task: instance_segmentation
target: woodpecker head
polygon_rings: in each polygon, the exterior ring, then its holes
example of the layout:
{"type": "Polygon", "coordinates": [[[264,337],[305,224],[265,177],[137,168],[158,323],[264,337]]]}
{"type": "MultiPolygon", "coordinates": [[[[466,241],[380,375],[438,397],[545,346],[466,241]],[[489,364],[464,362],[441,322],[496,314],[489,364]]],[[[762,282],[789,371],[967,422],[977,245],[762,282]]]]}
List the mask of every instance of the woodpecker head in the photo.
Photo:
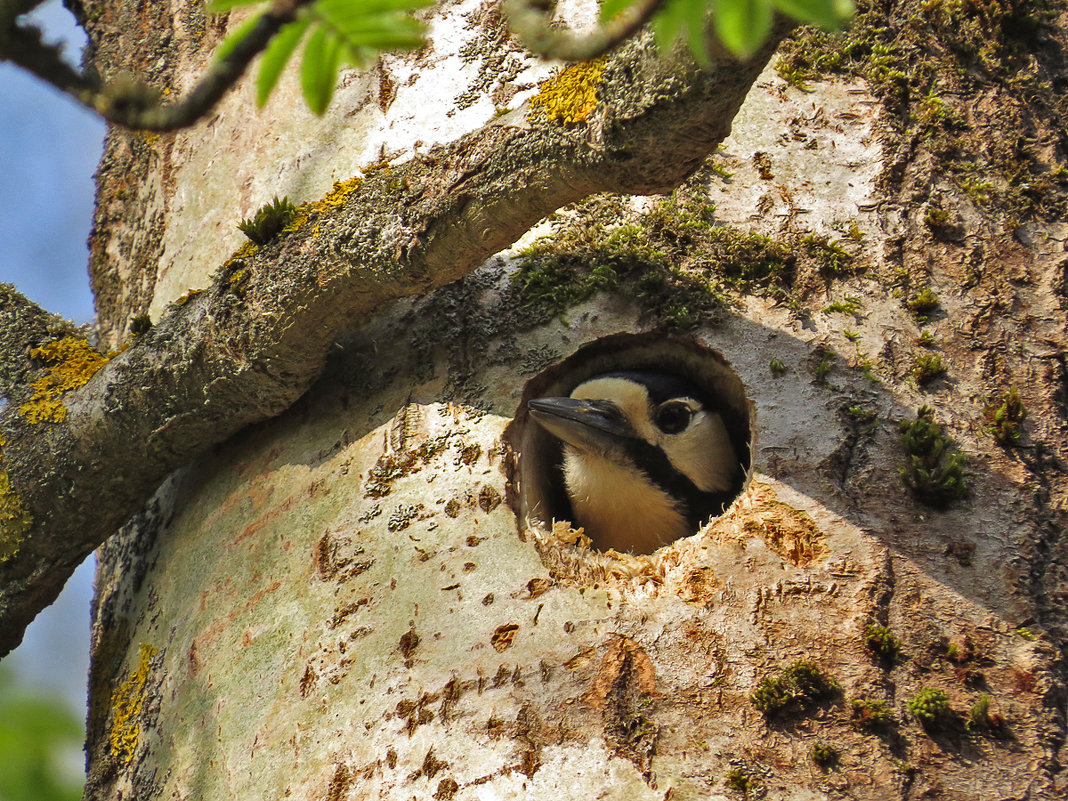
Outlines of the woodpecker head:
{"type": "Polygon", "coordinates": [[[661,545],[693,533],[712,516],[721,513],[736,491],[741,467],[722,418],[708,395],[678,376],[651,371],[621,371],[595,376],[576,387],[570,396],[529,400],[530,417],[562,442],[564,479],[575,523],[581,525],[599,548],[648,554],[661,545]]]}

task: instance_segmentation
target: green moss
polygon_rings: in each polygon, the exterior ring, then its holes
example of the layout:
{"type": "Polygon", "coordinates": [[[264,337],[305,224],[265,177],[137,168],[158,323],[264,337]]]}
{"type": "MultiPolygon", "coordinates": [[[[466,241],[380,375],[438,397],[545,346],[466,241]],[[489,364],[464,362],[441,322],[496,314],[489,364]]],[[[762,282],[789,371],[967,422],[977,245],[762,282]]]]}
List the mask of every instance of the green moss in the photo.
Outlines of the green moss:
{"type": "Polygon", "coordinates": [[[905,305],[913,314],[917,322],[924,323],[929,321],[931,313],[935,311],[939,306],[939,301],[937,295],[928,287],[924,287],[919,290],[906,301],[905,305]]]}
{"type": "Polygon", "coordinates": [[[600,58],[595,60],[571,65],[565,68],[541,84],[538,94],[530,99],[528,118],[532,120],[543,119],[551,121],[558,120],[565,123],[584,122],[596,106],[598,99],[598,87],[602,81],[606,60],[600,58]]]}
{"type": "Polygon", "coordinates": [[[889,704],[884,699],[858,698],[850,701],[850,711],[851,723],[855,728],[875,732],[885,731],[893,725],[894,721],[889,704]]]}
{"type": "Polygon", "coordinates": [[[238,225],[239,229],[255,244],[262,246],[278,236],[289,225],[296,219],[297,213],[296,207],[285,197],[281,198],[275,197],[273,201],[261,207],[252,218],[245,220],[238,225]]]}
{"type": "Polygon", "coordinates": [[[965,458],[962,454],[952,451],[953,441],[942,432],[941,426],[934,421],[932,408],[925,406],[918,411],[915,421],[902,421],[900,425],[901,439],[907,461],[899,470],[903,482],[921,502],[936,508],[941,508],[966,496],[968,491],[964,473],[965,458]]]}
{"type": "Polygon", "coordinates": [[[853,316],[858,317],[862,307],[860,299],[853,297],[846,297],[839,301],[836,301],[823,308],[823,312],[828,314],[835,313],[841,313],[853,316]]]}
{"type": "Polygon", "coordinates": [[[832,697],[840,691],[840,686],[835,679],[827,674],[812,660],[801,659],[791,663],[774,675],[766,677],[760,681],[750,697],[750,701],[757,710],[769,717],[783,714],[789,711],[800,712],[809,708],[819,701],[832,697]]]}
{"type": "Polygon", "coordinates": [[[990,712],[991,697],[986,693],[981,693],[969,709],[967,719],[963,724],[972,732],[978,731],[993,732],[1004,727],[1005,721],[998,712],[990,712]]]}
{"type": "Polygon", "coordinates": [[[30,350],[31,357],[51,364],[44,375],[32,383],[33,394],[30,399],[19,407],[19,415],[31,424],[46,422],[62,423],[66,418],[67,411],[61,400],[65,393],[85,385],[111,358],[94,350],[86,340],[70,335],[30,350]]]}
{"type": "Polygon", "coordinates": [[[941,355],[932,353],[920,353],[915,356],[910,370],[910,374],[919,386],[925,385],[936,378],[945,374],[946,370],[941,355]]]}
{"type": "Polygon", "coordinates": [[[731,792],[738,794],[747,799],[758,793],[760,789],[760,785],[752,771],[747,766],[737,765],[731,768],[727,773],[725,778],[727,787],[731,792]]]}
{"type": "Polygon", "coordinates": [[[772,374],[777,377],[784,375],[789,370],[782,361],[778,359],[772,359],[769,363],[769,368],[772,374]]]}
{"type": "Polygon", "coordinates": [[[900,656],[901,642],[888,627],[872,624],[865,627],[865,643],[869,650],[891,665],[896,662],[900,656]]]}
{"type": "Polygon", "coordinates": [[[948,697],[942,689],[924,687],[919,690],[916,695],[906,701],[906,706],[910,712],[925,728],[938,728],[947,722],[951,713],[948,697]]]}
{"type": "Polygon", "coordinates": [[[596,291],[611,291],[635,301],[646,315],[668,327],[684,329],[697,325],[714,309],[743,294],[757,294],[795,308],[794,283],[800,269],[831,277],[857,271],[852,258],[837,242],[811,235],[779,239],[714,223],[714,205],[684,199],[676,192],[636,219],[617,196],[596,196],[552,218],[555,230],[518,254],[519,268],[513,275],[512,285],[528,307],[540,307],[554,316],[589,298],[596,291]]]}
{"type": "Polygon", "coordinates": [[[810,753],[813,762],[821,768],[828,769],[836,765],[839,760],[839,750],[830,744],[825,742],[815,742],[810,753]]]}
{"type": "Polygon", "coordinates": [[[837,354],[833,349],[824,348],[817,351],[821,357],[814,370],[817,380],[822,381],[826,379],[832,368],[834,359],[837,354]]]}
{"type": "Polygon", "coordinates": [[[1021,423],[1026,416],[1026,410],[1016,388],[1012,387],[999,398],[986,407],[985,412],[988,428],[998,442],[1005,448],[1016,444],[1022,433],[1021,423]]]}
{"type": "Polygon", "coordinates": [[[847,409],[848,414],[857,421],[864,423],[872,423],[877,419],[877,414],[875,410],[865,408],[859,405],[850,405],[847,409]]]}

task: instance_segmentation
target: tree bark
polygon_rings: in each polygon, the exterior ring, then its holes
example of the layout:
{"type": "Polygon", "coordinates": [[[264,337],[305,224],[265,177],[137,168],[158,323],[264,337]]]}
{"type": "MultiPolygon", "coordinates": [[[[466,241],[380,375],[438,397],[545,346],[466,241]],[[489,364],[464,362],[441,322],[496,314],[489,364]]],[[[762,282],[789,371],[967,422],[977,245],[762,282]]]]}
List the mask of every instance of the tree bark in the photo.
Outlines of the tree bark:
{"type": "MultiPolygon", "coordinates": [[[[102,547],[95,609],[87,797],[570,798],[1059,798],[1065,793],[1065,452],[1068,432],[1061,106],[1044,91],[1063,66],[1064,18],[1026,30],[1018,9],[985,10],[990,51],[966,52],[942,9],[889,4],[864,12],[853,39],[886,56],[802,91],[766,70],[735,117],[755,65],[707,77],[636,42],[608,63],[590,118],[574,123],[527,120],[535,85],[550,73],[511,51],[493,7],[465,1],[432,12],[433,49],[345,76],[335,111],[320,121],[303,115],[291,84],[257,117],[246,85],[196,130],[155,138],[113,131],[100,173],[100,202],[92,246],[101,338],[115,347],[142,312],[158,323],[107,370],[182,349],[222,354],[172,395],[224,399],[242,414],[164,416],[227,438],[190,463],[182,425],[156,475],[180,465],[140,514],[102,547]],[[527,423],[523,401],[611,364],[685,366],[699,357],[742,388],[735,432],[752,440],[749,481],[730,509],[704,529],[645,557],[595,553],[552,519],[553,468],[527,423]],[[898,472],[908,462],[899,430],[926,403],[968,459],[969,496],[934,509],[909,492],[898,472]],[[313,202],[361,170],[365,184],[241,266],[215,273],[241,243],[233,226],[275,195],[313,202]],[[546,212],[597,191],[664,192],[685,181],[671,198],[593,197],[502,252],[546,212]],[[1017,441],[993,418],[1013,386],[1027,411],[1017,441]],[[945,70],[925,88],[919,53],[960,59],[973,73],[945,70]],[[789,682],[804,669],[825,677],[824,693],[789,682]],[[207,291],[168,313],[167,305],[200,286],[207,291]],[[1011,150],[1031,189],[1012,177],[1011,150]]],[[[187,83],[219,33],[191,7],[85,5],[101,72],[144,65],[163,85],[187,83]],[[159,39],[136,53],[115,36],[138,29],[159,39]]]]}

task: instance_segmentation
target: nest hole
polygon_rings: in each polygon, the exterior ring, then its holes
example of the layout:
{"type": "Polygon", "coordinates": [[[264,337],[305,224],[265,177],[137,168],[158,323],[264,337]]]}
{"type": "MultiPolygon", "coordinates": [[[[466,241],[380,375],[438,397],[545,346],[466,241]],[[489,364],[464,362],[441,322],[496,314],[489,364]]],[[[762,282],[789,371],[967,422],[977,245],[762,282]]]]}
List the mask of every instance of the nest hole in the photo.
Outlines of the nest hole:
{"type": "Polygon", "coordinates": [[[567,396],[580,384],[598,375],[619,371],[648,370],[671,374],[687,380],[716,402],[741,468],[723,507],[723,512],[743,490],[750,478],[754,410],[747,397],[743,382],[721,354],[695,338],[657,333],[637,334],[621,333],[600,338],[581,347],[569,357],[547,368],[527,382],[518,408],[505,433],[506,441],[518,456],[512,505],[521,526],[530,526],[540,535],[550,534],[554,521],[568,521],[576,525],[564,483],[562,443],[533,420],[529,414],[528,401],[537,398],[567,396]]]}

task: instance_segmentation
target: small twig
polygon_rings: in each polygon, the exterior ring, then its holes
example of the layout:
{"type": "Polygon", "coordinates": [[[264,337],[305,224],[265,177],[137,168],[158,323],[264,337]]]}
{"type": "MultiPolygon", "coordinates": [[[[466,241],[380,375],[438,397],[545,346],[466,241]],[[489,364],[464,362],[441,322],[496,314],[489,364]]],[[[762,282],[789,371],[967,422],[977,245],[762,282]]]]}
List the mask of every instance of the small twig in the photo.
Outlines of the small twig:
{"type": "Polygon", "coordinates": [[[0,39],[0,58],[11,61],[51,84],[112,123],[134,129],[160,131],[168,131],[191,126],[208,112],[236,83],[254,57],[262,51],[281,28],[294,20],[300,8],[314,0],[276,0],[251,31],[226,58],[216,61],[187,95],[176,103],[160,106],[156,90],[139,83],[101,84],[71,67],[62,58],[58,49],[43,43],[38,30],[16,26],[6,29],[7,40],[0,39]]]}
{"type": "Polygon", "coordinates": [[[541,0],[505,0],[503,7],[511,29],[530,51],[545,58],[573,61],[586,61],[597,57],[611,50],[632,36],[654,16],[667,0],[640,0],[626,9],[595,31],[588,34],[578,34],[568,29],[551,27],[552,9],[541,0]]]}

